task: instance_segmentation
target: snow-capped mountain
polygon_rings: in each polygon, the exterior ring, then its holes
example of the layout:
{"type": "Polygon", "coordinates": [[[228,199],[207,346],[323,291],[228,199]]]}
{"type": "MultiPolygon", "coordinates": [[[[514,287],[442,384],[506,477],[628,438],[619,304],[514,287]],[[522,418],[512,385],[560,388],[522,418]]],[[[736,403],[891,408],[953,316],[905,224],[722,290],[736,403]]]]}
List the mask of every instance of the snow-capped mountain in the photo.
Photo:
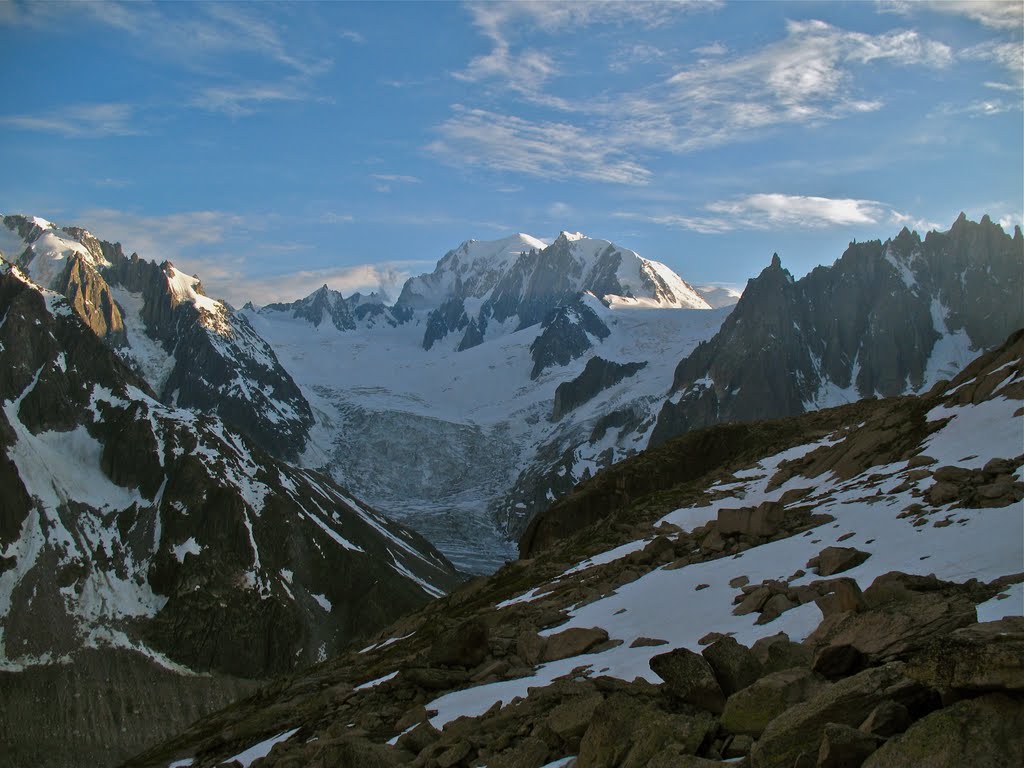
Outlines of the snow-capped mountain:
{"type": "Polygon", "coordinates": [[[216,716],[129,762],[133,766],[213,766],[244,758],[269,767],[326,764],[588,768],[746,765],[758,768],[817,766],[1016,765],[1024,758],[1020,672],[1024,641],[1022,409],[1024,394],[1024,333],[1018,333],[925,395],[866,401],[777,421],[720,425],[659,446],[586,483],[538,518],[523,546],[529,560],[510,564],[401,620],[364,648],[356,647],[216,716]]]}
{"type": "Polygon", "coordinates": [[[469,241],[444,255],[433,272],[408,280],[393,308],[343,296],[325,287],[294,303],[245,308],[242,313],[271,345],[318,415],[304,463],[329,470],[340,483],[426,534],[460,567],[477,573],[494,569],[513,553],[508,534],[584,476],[643,447],[633,431],[620,441],[621,426],[651,425],[670,383],[673,364],[718,328],[729,309],[711,310],[687,283],[664,266],[602,240],[563,233],[550,245],[523,234],[491,242],[469,241]],[[555,391],[581,377],[589,361],[599,356],[610,365],[638,366],[628,378],[587,378],[587,396],[565,397],[555,418],[555,391]],[[531,480],[543,476],[545,485],[535,488],[531,480]],[[523,489],[512,498],[508,493],[517,483],[523,489]]]}
{"type": "MultiPolygon", "coordinates": [[[[329,656],[360,635],[445,592],[461,579],[449,563],[419,535],[397,524],[356,500],[327,476],[273,459],[219,417],[161,403],[142,379],[84,323],[64,296],[37,285],[18,267],[0,259],[0,571],[0,675],[5,675],[5,705],[26,707],[45,720],[53,709],[67,722],[90,715],[46,683],[50,665],[74,664],[84,705],[117,679],[127,697],[145,696],[147,681],[160,682],[169,699],[155,724],[135,723],[131,712],[123,716],[151,739],[170,723],[183,724],[240,689],[235,683],[192,685],[195,672],[259,680],[329,656]]],[[[100,716],[93,725],[125,747],[145,741],[108,732],[111,725],[100,716]]],[[[170,272],[168,285],[185,291],[194,285],[170,272]]]]}
{"type": "Polygon", "coordinates": [[[79,227],[59,227],[39,217],[5,216],[0,251],[25,271],[27,276],[42,287],[65,295],[78,315],[145,379],[163,403],[210,411],[272,453],[283,458],[294,458],[304,449],[313,414],[292,379],[281,367],[272,349],[252,329],[243,317],[224,303],[206,296],[197,277],[186,275],[169,262],[158,265],[133,254],[126,258],[119,244],[100,241],[79,227]]]}
{"type": "Polygon", "coordinates": [[[454,333],[458,350],[471,348],[494,336],[494,325],[504,332],[526,328],[544,320],[557,306],[587,291],[610,305],[704,309],[711,308],[696,290],[663,264],[649,260],[609,242],[563,231],[550,245],[523,233],[497,241],[468,241],[444,255],[433,272],[408,280],[395,306],[402,310],[430,309],[423,345],[427,349],[454,333]]]}
{"type": "Polygon", "coordinates": [[[894,239],[853,244],[831,267],[820,267],[796,281],[776,257],[760,276],[750,281],[735,309],[718,334],[680,362],[674,377],[671,398],[666,402],[651,440],[656,443],[683,432],[718,422],[784,416],[864,398],[925,391],[941,379],[954,375],[980,350],[991,348],[1024,323],[1024,238],[1018,226],[1011,237],[986,216],[977,224],[961,214],[948,232],[929,232],[924,239],[904,228],[894,239]]]}

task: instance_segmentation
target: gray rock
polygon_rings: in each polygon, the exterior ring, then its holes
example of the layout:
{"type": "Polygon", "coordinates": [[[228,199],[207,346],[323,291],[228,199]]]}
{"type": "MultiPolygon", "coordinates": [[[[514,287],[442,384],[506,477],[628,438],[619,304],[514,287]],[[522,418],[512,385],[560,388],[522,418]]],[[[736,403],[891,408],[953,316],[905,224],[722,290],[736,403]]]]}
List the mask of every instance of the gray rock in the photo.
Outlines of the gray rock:
{"type": "Polygon", "coordinates": [[[1024,701],[1003,694],[988,694],[978,698],[961,701],[923,717],[911,726],[903,735],[892,738],[865,761],[862,768],[963,768],[967,766],[985,766],[989,768],[1017,768],[1024,763],[1024,701]]]}
{"type": "Polygon", "coordinates": [[[654,657],[650,661],[650,668],[663,679],[671,692],[677,697],[684,701],[717,714],[722,712],[725,701],[725,696],[715,676],[712,668],[702,656],[684,648],[680,648],[654,657]]]}
{"type": "Polygon", "coordinates": [[[740,644],[733,638],[727,636],[716,641],[702,650],[701,654],[711,667],[718,682],[727,697],[755,682],[762,672],[761,665],[750,649],[740,644]]]}
{"type": "Polygon", "coordinates": [[[721,718],[722,727],[731,733],[759,737],[770,722],[793,705],[806,701],[829,686],[828,682],[805,667],[795,667],[766,675],[747,687],[731,695],[726,702],[721,718]]]}

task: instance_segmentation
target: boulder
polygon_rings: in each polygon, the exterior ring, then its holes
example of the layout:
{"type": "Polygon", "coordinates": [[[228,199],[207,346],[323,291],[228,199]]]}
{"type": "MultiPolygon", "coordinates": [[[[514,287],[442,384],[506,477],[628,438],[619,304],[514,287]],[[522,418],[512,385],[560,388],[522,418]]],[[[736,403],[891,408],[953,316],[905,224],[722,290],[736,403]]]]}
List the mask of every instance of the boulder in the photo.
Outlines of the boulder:
{"type": "Polygon", "coordinates": [[[487,765],[491,768],[540,768],[546,764],[550,749],[547,743],[539,738],[531,736],[524,739],[517,745],[511,749],[503,751],[499,756],[488,758],[487,765]]]}
{"type": "Polygon", "coordinates": [[[766,601],[761,609],[760,615],[755,623],[760,624],[768,623],[779,617],[783,613],[793,608],[797,607],[798,603],[794,602],[785,594],[775,594],[766,601]]]}
{"type": "Polygon", "coordinates": [[[973,602],[963,595],[955,594],[948,596],[940,592],[913,593],[905,600],[893,601],[861,613],[846,612],[827,617],[804,642],[812,647],[849,645],[860,652],[871,662],[886,661],[902,657],[959,628],[976,622],[976,612],[973,602]]]}
{"type": "Polygon", "coordinates": [[[831,722],[855,727],[861,724],[876,706],[883,700],[894,700],[912,709],[926,698],[926,692],[921,685],[907,678],[904,673],[904,663],[893,662],[882,666],[868,669],[825,688],[807,701],[791,707],[769,722],[751,754],[753,768],[765,768],[791,765],[803,753],[818,754],[825,726],[831,722]]]}
{"type": "Polygon", "coordinates": [[[601,695],[596,694],[569,698],[559,704],[549,713],[546,721],[549,728],[565,742],[570,751],[574,752],[578,751],[581,739],[590,724],[596,709],[604,699],[601,695]]]}
{"type": "Polygon", "coordinates": [[[937,639],[908,663],[907,675],[945,693],[966,694],[988,691],[1024,692],[1024,619],[1016,617],[965,627],[937,639]]]}
{"type": "Polygon", "coordinates": [[[792,641],[786,633],[781,632],[774,635],[761,638],[751,646],[751,651],[761,664],[765,673],[773,673],[797,666],[810,667],[814,654],[812,649],[800,643],[792,641]]]}
{"type": "Polygon", "coordinates": [[[818,753],[817,768],[860,768],[864,760],[878,748],[878,739],[872,735],[846,725],[830,723],[824,727],[821,745],[818,753]]]}
{"type": "Polygon", "coordinates": [[[670,652],[653,657],[649,662],[652,670],[663,679],[673,695],[686,702],[716,714],[722,713],[726,697],[715,676],[713,669],[704,657],[685,648],[679,648],[670,652]]]}
{"type": "Polygon", "coordinates": [[[738,534],[759,537],[773,536],[778,530],[785,517],[785,511],[782,503],[771,501],[765,501],[755,508],[749,507],[734,509],[719,509],[718,514],[718,530],[723,535],[738,534]]]}
{"type": "Polygon", "coordinates": [[[864,768],[963,768],[967,766],[985,766],[991,768],[1017,768],[1024,763],[1024,701],[1002,694],[994,693],[959,702],[934,712],[917,721],[902,735],[892,738],[863,763],[864,768]]]}
{"type": "Polygon", "coordinates": [[[542,656],[542,661],[546,662],[558,660],[579,655],[608,640],[608,632],[601,628],[571,628],[547,637],[547,641],[542,656]]]}
{"type": "Polygon", "coordinates": [[[667,713],[653,703],[626,693],[615,693],[595,709],[591,723],[582,739],[576,768],[648,768],[656,756],[670,748],[678,754],[695,754],[715,728],[714,718],[706,712],[691,716],[667,713]]]}
{"type": "Polygon", "coordinates": [[[431,646],[428,657],[432,663],[444,666],[459,667],[470,669],[480,664],[488,656],[488,644],[489,634],[487,626],[478,620],[470,620],[441,634],[431,646]]]}
{"type": "Polygon", "coordinates": [[[716,641],[702,650],[701,654],[710,666],[724,694],[728,696],[752,684],[762,673],[761,665],[750,649],[740,644],[733,637],[727,636],[716,641]]]}
{"type": "Polygon", "coordinates": [[[516,654],[527,664],[532,666],[540,663],[544,653],[546,643],[546,639],[533,631],[528,630],[524,630],[519,633],[516,643],[516,654]]]}
{"type": "Polygon", "coordinates": [[[409,731],[400,735],[396,743],[397,748],[416,754],[437,742],[441,735],[439,731],[431,725],[429,721],[425,720],[416,725],[409,731]]]}
{"type": "Polygon", "coordinates": [[[766,675],[742,690],[731,695],[726,702],[721,718],[722,727],[731,733],[759,737],[769,722],[793,705],[806,701],[828,687],[829,683],[805,667],[796,667],[766,675]]]}
{"type": "MultiPolygon", "coordinates": [[[[816,599],[815,602],[825,618],[838,613],[849,612],[859,612],[865,610],[867,605],[859,586],[853,579],[845,577],[826,582],[829,592],[816,599]]],[[[826,584],[819,583],[820,587],[826,584]]]]}
{"type": "Polygon", "coordinates": [[[839,547],[831,546],[825,548],[815,557],[808,561],[808,567],[816,567],[818,575],[827,576],[848,570],[859,565],[870,557],[870,553],[858,550],[851,547],[839,547]]]}
{"type": "Polygon", "coordinates": [[[739,616],[761,611],[763,607],[773,595],[770,588],[766,586],[760,586],[751,591],[733,610],[733,614],[739,616]]]}

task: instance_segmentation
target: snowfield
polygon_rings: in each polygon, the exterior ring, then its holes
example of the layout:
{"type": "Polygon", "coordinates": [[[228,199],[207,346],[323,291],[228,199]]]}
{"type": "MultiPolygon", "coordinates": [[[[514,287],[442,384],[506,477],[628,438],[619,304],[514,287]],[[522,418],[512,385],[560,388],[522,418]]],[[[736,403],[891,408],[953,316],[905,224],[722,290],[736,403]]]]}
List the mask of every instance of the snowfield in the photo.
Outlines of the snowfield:
{"type": "MultiPolygon", "coordinates": [[[[811,443],[763,460],[742,475],[742,481],[725,487],[731,494],[707,506],[677,510],[662,519],[687,531],[716,517],[721,508],[755,506],[764,501],[778,501],[787,490],[814,485],[813,494],[792,505],[815,504],[816,510],[836,519],[799,535],[758,546],[741,553],[672,570],[661,567],[620,588],[611,595],[572,610],[570,621],[540,634],[550,635],[571,628],[601,627],[623,644],[600,653],[582,655],[540,665],[532,676],[452,692],[429,703],[427,709],[437,711],[430,721],[437,729],[461,716],[479,716],[496,703],[506,704],[565,675],[587,673],[662,682],[649,666],[649,659],[669,648],[685,647],[700,652],[699,639],[710,632],[729,633],[747,647],[760,638],[785,631],[796,642],[806,638],[821,622],[821,612],[813,602],[791,609],[767,624],[756,625],[757,614],[733,615],[733,598],[739,590],[729,587],[729,580],[746,575],[754,585],[767,579],[785,580],[828,545],[853,546],[872,555],[860,565],[843,572],[865,589],[881,574],[896,570],[958,582],[974,578],[985,582],[1020,571],[1024,560],[1024,510],[1020,503],[1001,508],[939,510],[931,519],[951,518],[953,524],[913,526],[911,519],[897,517],[904,508],[919,499],[910,492],[917,482],[909,481],[907,461],[877,467],[847,482],[830,475],[812,479],[797,475],[770,491],[765,488],[781,461],[797,458],[822,444],[811,443]],[[665,640],[666,646],[630,648],[630,644],[640,636],[665,640]]],[[[936,466],[982,467],[991,458],[1014,456],[1021,453],[1024,416],[1016,415],[1021,401],[1000,397],[975,405],[935,408],[929,415],[929,421],[951,420],[927,439],[921,453],[936,458],[936,466]]],[[[977,608],[980,621],[1024,614],[1024,585],[1016,584],[977,608]]],[[[648,543],[640,539],[579,564],[549,584],[587,567],[623,557],[648,543]]],[[[535,599],[548,591],[543,585],[497,607],[535,599]]],[[[821,578],[810,572],[788,583],[794,587],[821,578]]]]}

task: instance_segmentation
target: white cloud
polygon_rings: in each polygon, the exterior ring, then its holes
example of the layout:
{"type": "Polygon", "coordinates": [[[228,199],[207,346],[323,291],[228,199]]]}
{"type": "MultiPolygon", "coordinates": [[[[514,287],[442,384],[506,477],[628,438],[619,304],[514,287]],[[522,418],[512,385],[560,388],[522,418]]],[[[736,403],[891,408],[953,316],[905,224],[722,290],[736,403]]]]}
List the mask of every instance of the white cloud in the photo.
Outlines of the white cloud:
{"type": "Polygon", "coordinates": [[[121,103],[101,103],[99,104],[73,105],[46,113],[33,115],[13,115],[0,117],[0,124],[23,130],[55,133],[71,138],[93,138],[137,135],[142,133],[135,118],[135,110],[132,105],[121,103]]]}
{"type": "Polygon", "coordinates": [[[327,212],[319,218],[319,223],[332,224],[345,224],[353,222],[356,218],[350,214],[341,214],[334,212],[327,212]]]}
{"type": "Polygon", "coordinates": [[[549,217],[556,220],[562,221],[575,213],[571,205],[561,201],[556,201],[549,205],[547,211],[549,217]]]}
{"type": "Polygon", "coordinates": [[[928,10],[953,15],[961,15],[990,28],[1005,30],[1020,30],[1024,24],[1024,5],[1018,0],[916,0],[912,3],[905,0],[876,0],[880,11],[908,16],[919,10],[928,10]]]}
{"type": "MultiPolygon", "coordinates": [[[[881,109],[885,103],[875,94],[858,90],[855,75],[859,69],[886,65],[946,68],[955,60],[951,48],[912,31],[898,30],[875,35],[841,29],[820,21],[790,21],[784,38],[750,51],[732,53],[718,45],[700,50],[703,55],[666,79],[634,91],[579,94],[571,101],[540,89],[555,70],[535,69],[532,77],[519,72],[510,89],[539,110],[557,110],[573,117],[565,121],[544,121],[511,113],[455,106],[451,117],[437,128],[440,138],[427,149],[451,164],[551,178],[566,177],[633,185],[647,184],[652,177],[649,158],[666,152],[679,154],[756,138],[776,126],[813,125],[881,109]]],[[[609,10],[581,11],[577,5],[496,3],[473,7],[478,27],[501,44],[492,49],[513,59],[517,53],[509,42],[511,16],[529,17],[525,30],[561,23],[569,26],[577,13],[583,19],[608,18],[609,10]]],[[[615,6],[614,12],[627,13],[627,7],[615,6]]]]}
{"type": "Polygon", "coordinates": [[[161,57],[188,71],[200,73],[203,79],[198,95],[189,102],[191,106],[236,117],[253,114],[258,106],[273,102],[313,100],[312,85],[316,78],[332,68],[332,59],[313,55],[298,31],[281,26],[257,5],[234,3],[210,3],[189,5],[183,12],[184,5],[103,0],[86,2],[25,4],[14,13],[0,12],[0,23],[42,26],[58,23],[70,29],[82,27],[82,19],[120,31],[131,38],[124,47],[137,55],[161,57]],[[252,56],[283,71],[278,82],[255,84],[237,81],[231,74],[250,67],[252,56]],[[245,65],[239,63],[239,57],[246,57],[245,65]]]}
{"type": "Polygon", "coordinates": [[[471,60],[464,69],[452,74],[458,79],[470,82],[495,81],[519,94],[536,96],[546,82],[561,73],[561,68],[548,50],[528,47],[514,49],[514,42],[538,34],[555,35],[572,33],[584,27],[596,24],[616,24],[626,21],[652,27],[659,26],[683,13],[721,6],[720,0],[678,0],[674,2],[554,2],[547,0],[523,0],[519,2],[478,2],[467,6],[476,27],[491,43],[491,50],[471,60]]]}
{"type": "Polygon", "coordinates": [[[644,221],[674,228],[690,230],[705,234],[717,234],[737,230],[778,230],[821,229],[833,227],[847,227],[885,223],[905,225],[921,230],[936,229],[937,225],[906,215],[879,201],[847,198],[832,198],[774,193],[758,193],[735,199],[715,201],[704,206],[702,213],[691,215],[670,214],[664,215],[651,215],[632,212],[619,212],[612,215],[621,218],[644,221]]]}
{"type": "Polygon", "coordinates": [[[612,55],[609,67],[612,71],[620,73],[627,72],[635,66],[651,63],[666,58],[666,52],[652,45],[641,43],[635,43],[619,49],[612,55]]]}
{"type": "Polygon", "coordinates": [[[715,42],[710,44],[702,46],[692,49],[692,52],[701,56],[721,56],[729,52],[727,48],[723,43],[715,42]]]}
{"type": "Polygon", "coordinates": [[[364,35],[354,30],[344,29],[339,31],[339,36],[344,39],[357,44],[364,44],[366,41],[364,35]]]}
{"type": "Polygon", "coordinates": [[[737,228],[773,229],[778,228],[816,228],[839,225],[874,224],[883,218],[888,211],[884,205],[875,201],[852,199],[839,199],[810,196],[797,196],[774,193],[752,195],[733,201],[717,201],[706,206],[709,211],[727,216],[737,224],[737,228]]]}
{"type": "Polygon", "coordinates": [[[237,307],[250,300],[259,305],[276,302],[289,302],[305,297],[323,285],[347,295],[357,292],[366,293],[374,291],[383,293],[388,301],[396,300],[403,284],[410,277],[430,268],[434,262],[411,260],[358,265],[319,270],[307,270],[280,275],[261,277],[248,277],[243,274],[235,276],[230,285],[223,286],[231,292],[223,295],[237,307]]]}
{"type": "Polygon", "coordinates": [[[422,179],[411,175],[393,174],[371,174],[371,177],[380,181],[398,183],[408,183],[417,184],[422,183],[422,179]]]}
{"type": "Polygon", "coordinates": [[[821,21],[790,21],[784,39],[748,53],[701,60],[670,77],[667,98],[655,90],[632,101],[633,109],[642,115],[665,118],[678,137],[674,145],[686,150],[732,142],[760,129],[776,125],[830,120],[882,108],[881,100],[862,97],[854,86],[853,67],[878,62],[944,68],[954,60],[949,46],[924,38],[914,31],[897,31],[874,35],[840,29],[821,21]]]}
{"type": "Polygon", "coordinates": [[[254,83],[204,87],[188,104],[210,112],[221,113],[235,118],[248,116],[258,112],[257,107],[275,102],[307,101],[315,98],[304,86],[293,81],[286,81],[275,83],[254,83]]]}
{"type": "Polygon", "coordinates": [[[636,185],[647,183],[651,172],[632,159],[605,136],[588,133],[576,125],[562,122],[532,122],[518,117],[455,105],[453,116],[438,128],[440,138],[426,147],[430,153],[459,166],[478,167],[548,178],[578,178],[587,180],[636,185]]]}
{"type": "Polygon", "coordinates": [[[162,215],[137,214],[110,208],[94,208],[82,211],[75,221],[103,239],[118,239],[128,251],[137,251],[146,258],[159,261],[179,256],[185,246],[204,245],[222,242],[229,233],[236,233],[243,228],[247,228],[247,219],[240,215],[218,211],[191,211],[162,215]]]}
{"type": "Polygon", "coordinates": [[[964,59],[973,60],[989,61],[997,64],[1005,69],[1013,82],[1013,86],[1006,86],[1007,89],[1020,90],[1024,85],[1024,42],[1019,40],[1010,42],[990,41],[965,49],[959,53],[964,59]]]}

